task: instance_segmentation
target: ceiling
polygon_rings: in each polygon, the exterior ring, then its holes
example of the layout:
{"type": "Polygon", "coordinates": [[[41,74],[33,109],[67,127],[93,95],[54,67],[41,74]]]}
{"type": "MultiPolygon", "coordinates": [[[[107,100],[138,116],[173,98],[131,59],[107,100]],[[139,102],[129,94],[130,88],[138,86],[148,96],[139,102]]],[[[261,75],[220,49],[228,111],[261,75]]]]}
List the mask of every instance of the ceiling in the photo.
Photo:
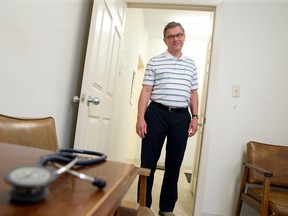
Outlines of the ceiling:
{"type": "Polygon", "coordinates": [[[210,39],[212,34],[213,21],[214,17],[214,12],[211,10],[215,10],[216,6],[223,0],[182,0],[181,3],[177,0],[127,0],[129,10],[135,8],[139,9],[143,8],[145,19],[146,27],[151,38],[163,38],[163,30],[167,23],[173,21],[181,23],[185,30],[186,38],[192,39],[196,39],[201,38],[210,39]]]}
{"type": "Polygon", "coordinates": [[[212,34],[214,12],[206,11],[201,11],[181,10],[159,9],[143,9],[145,18],[146,27],[151,38],[163,38],[163,30],[167,23],[172,22],[170,21],[180,22],[185,29],[186,37],[196,39],[206,38],[210,38],[212,34]]]}

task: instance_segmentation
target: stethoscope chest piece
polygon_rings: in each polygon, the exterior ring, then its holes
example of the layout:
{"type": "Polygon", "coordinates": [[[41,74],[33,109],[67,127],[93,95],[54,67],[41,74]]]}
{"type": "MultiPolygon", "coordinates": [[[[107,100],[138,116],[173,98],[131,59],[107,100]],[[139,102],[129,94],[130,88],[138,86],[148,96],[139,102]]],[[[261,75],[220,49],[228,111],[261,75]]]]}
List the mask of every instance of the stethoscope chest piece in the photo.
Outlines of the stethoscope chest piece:
{"type": "Polygon", "coordinates": [[[55,173],[48,170],[43,167],[39,166],[24,166],[26,167],[21,167],[14,169],[7,173],[5,177],[6,181],[14,187],[11,191],[11,200],[18,202],[37,202],[42,200],[48,195],[49,191],[48,185],[57,178],[56,177],[55,173]]]}

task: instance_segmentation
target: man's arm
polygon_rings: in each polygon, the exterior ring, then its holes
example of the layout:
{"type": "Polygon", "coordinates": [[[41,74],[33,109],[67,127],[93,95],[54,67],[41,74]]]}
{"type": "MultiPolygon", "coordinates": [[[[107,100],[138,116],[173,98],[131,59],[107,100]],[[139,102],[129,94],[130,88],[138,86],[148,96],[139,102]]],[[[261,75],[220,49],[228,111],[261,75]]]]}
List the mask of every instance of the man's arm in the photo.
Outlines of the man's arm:
{"type": "Polygon", "coordinates": [[[147,125],[144,117],[152,91],[153,86],[143,86],[139,97],[138,104],[138,111],[136,127],[136,131],[140,138],[144,139],[146,132],[147,134],[147,125]]]}
{"type": "Polygon", "coordinates": [[[192,116],[195,115],[197,115],[197,117],[192,117],[189,127],[188,132],[188,136],[190,137],[194,135],[195,135],[198,130],[198,98],[198,92],[197,90],[193,90],[191,91],[190,102],[190,109],[192,116]]]}

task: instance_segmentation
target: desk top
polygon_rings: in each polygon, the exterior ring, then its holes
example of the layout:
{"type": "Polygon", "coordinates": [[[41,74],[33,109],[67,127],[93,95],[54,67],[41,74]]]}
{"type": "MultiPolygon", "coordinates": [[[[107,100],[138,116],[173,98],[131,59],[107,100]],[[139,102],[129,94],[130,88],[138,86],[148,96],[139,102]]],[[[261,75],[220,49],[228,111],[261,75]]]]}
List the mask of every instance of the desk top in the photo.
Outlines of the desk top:
{"type": "Polygon", "coordinates": [[[65,216],[99,215],[97,216],[113,215],[138,173],[139,169],[132,164],[128,164],[109,161],[106,161],[99,164],[82,167],[77,171],[96,177],[101,177],[107,180],[106,188],[100,190],[87,181],[84,181],[68,174],[61,174],[54,182],[49,185],[50,192],[47,198],[39,203],[27,204],[16,204],[10,201],[10,192],[12,188],[4,179],[5,173],[12,169],[20,166],[33,165],[37,163],[40,156],[53,153],[53,152],[46,150],[22,146],[17,145],[0,143],[0,211],[1,215],[27,215],[31,216],[38,215],[45,216],[58,215],[65,216]]]}

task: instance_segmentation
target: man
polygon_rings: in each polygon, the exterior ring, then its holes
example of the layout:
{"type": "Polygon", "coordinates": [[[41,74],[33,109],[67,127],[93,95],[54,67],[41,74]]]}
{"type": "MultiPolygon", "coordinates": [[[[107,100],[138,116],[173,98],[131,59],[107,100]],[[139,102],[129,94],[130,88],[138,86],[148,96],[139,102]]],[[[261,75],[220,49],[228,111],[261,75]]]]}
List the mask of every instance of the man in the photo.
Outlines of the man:
{"type": "Polygon", "coordinates": [[[181,166],[185,151],[188,137],[195,135],[198,129],[198,83],[196,66],[194,61],[184,55],[181,51],[185,40],[185,33],[184,29],[180,23],[171,22],[166,25],[163,32],[164,38],[163,40],[167,47],[167,51],[160,55],[154,57],[148,62],[144,77],[143,84],[138,103],[138,112],[136,128],[137,134],[142,138],[141,157],[141,167],[143,167],[151,169],[151,174],[147,180],[147,195],[146,204],[150,209],[152,202],[152,197],[151,193],[154,179],[154,174],[161,152],[166,137],[167,139],[166,147],[165,170],[160,194],[159,211],[159,215],[164,216],[174,216],[173,212],[178,196],[178,189],[177,185],[181,166]],[[190,115],[188,108],[190,108],[190,115]]]}

